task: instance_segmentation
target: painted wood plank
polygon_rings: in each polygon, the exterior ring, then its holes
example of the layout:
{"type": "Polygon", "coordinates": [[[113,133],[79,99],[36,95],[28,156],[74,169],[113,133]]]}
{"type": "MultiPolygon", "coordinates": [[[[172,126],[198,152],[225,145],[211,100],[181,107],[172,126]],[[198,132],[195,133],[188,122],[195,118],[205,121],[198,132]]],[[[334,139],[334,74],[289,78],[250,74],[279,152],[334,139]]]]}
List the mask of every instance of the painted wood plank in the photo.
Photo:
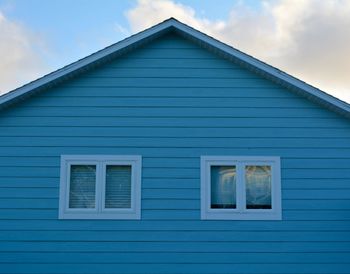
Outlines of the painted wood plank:
{"type": "Polygon", "coordinates": [[[251,274],[251,273],[264,274],[268,273],[263,269],[268,267],[270,271],[269,273],[306,273],[331,273],[328,271],[338,271],[336,273],[349,273],[347,268],[350,264],[275,264],[243,264],[239,265],[231,264],[223,264],[218,268],[217,264],[188,264],[184,265],[170,264],[138,264],[138,266],[135,270],[132,268],[133,264],[110,264],[103,267],[98,264],[88,264],[48,264],[50,271],[44,271],[48,268],[43,264],[29,264],[17,265],[12,268],[5,265],[5,267],[0,273],[9,273],[4,271],[12,270],[11,272],[16,274],[23,273],[53,273],[57,274],[66,273],[99,273],[103,274],[120,273],[155,273],[178,274],[184,270],[188,273],[204,273],[208,274],[219,273],[234,273],[251,274]]]}
{"type": "Polygon", "coordinates": [[[220,79],[227,78],[252,79],[261,78],[261,77],[251,72],[244,70],[237,66],[238,67],[224,68],[205,68],[199,67],[194,69],[192,68],[184,68],[180,70],[176,68],[170,67],[165,68],[161,69],[155,68],[117,68],[113,67],[105,68],[101,70],[96,70],[85,73],[83,77],[90,78],[94,78],[98,77],[103,78],[107,77],[126,78],[134,77],[139,78],[139,77],[148,78],[191,78],[195,79],[200,78],[215,78],[220,79]]]}
{"type": "Polygon", "coordinates": [[[331,231],[325,232],[281,232],[277,234],[276,232],[259,232],[255,231],[249,232],[225,231],[221,231],[217,233],[213,233],[210,231],[193,231],[189,232],[175,231],[120,231],[117,233],[114,231],[106,231],[103,233],[96,233],[96,231],[3,231],[0,236],[0,242],[18,242],[22,241],[29,242],[42,242],[46,241],[65,242],[89,242],[93,241],[106,242],[191,242],[216,242],[220,243],[225,242],[310,242],[350,242],[350,236],[348,231],[338,232],[331,231]]]}
{"type": "MultiPolygon", "coordinates": [[[[303,199],[283,199],[282,203],[284,210],[304,210],[308,211],[319,210],[350,210],[350,203],[348,199],[321,199],[317,200],[303,199]]],[[[0,209],[57,209],[58,197],[50,198],[33,197],[25,198],[12,197],[10,198],[0,198],[0,209]]],[[[176,210],[200,210],[200,202],[199,198],[195,199],[193,198],[189,199],[179,198],[181,199],[159,198],[155,199],[151,198],[144,198],[142,201],[142,207],[144,210],[153,209],[176,210]]]]}
{"type": "Polygon", "coordinates": [[[33,117],[31,116],[56,117],[82,117],[80,116],[106,117],[110,116],[115,117],[209,117],[230,117],[276,117],[287,118],[291,117],[312,118],[318,118],[337,117],[340,119],[337,115],[328,112],[320,108],[311,108],[305,109],[294,107],[277,108],[261,107],[263,108],[254,107],[234,108],[214,106],[197,108],[185,107],[175,107],[171,106],[165,107],[124,107],[112,108],[103,106],[101,107],[71,107],[63,106],[59,108],[50,106],[41,106],[31,107],[21,104],[15,108],[7,109],[6,110],[7,115],[12,116],[33,117]]]}
{"type": "Polygon", "coordinates": [[[309,128],[327,128],[330,130],[334,128],[347,128],[349,124],[344,121],[332,119],[313,119],[299,118],[287,119],[288,123],[286,125],[286,118],[227,118],[185,118],[161,117],[157,118],[149,117],[136,117],[132,118],[122,117],[104,117],[102,121],[100,117],[59,117],[55,118],[49,117],[14,117],[1,120],[1,127],[28,126],[45,126],[49,127],[56,126],[70,126],[74,125],[79,126],[87,126],[97,127],[101,126],[112,127],[124,126],[137,127],[144,127],[148,126],[153,127],[168,127],[172,126],[197,127],[216,127],[257,128],[275,127],[284,128],[298,128],[302,127],[309,128]]]}
{"type": "MultiPolygon", "coordinates": [[[[308,220],[316,220],[320,221],[333,220],[350,220],[350,210],[284,210],[282,220],[295,220],[299,221],[308,220]]],[[[58,218],[58,209],[0,209],[0,213],[3,220],[21,220],[25,219],[30,220],[54,220],[58,218]]],[[[181,220],[183,221],[200,219],[200,210],[182,209],[178,210],[154,209],[142,209],[142,219],[147,220],[181,220]]]]}
{"type": "Polygon", "coordinates": [[[106,231],[110,230],[117,231],[131,230],[144,231],[164,230],[169,231],[277,231],[348,231],[350,224],[349,220],[298,220],[271,221],[267,222],[255,221],[222,221],[218,222],[195,220],[143,220],[139,221],[113,220],[98,221],[94,220],[60,220],[56,219],[52,220],[29,220],[24,219],[22,220],[0,220],[0,230],[18,230],[22,231],[31,230],[80,230],[85,231],[89,230],[102,231],[106,231]]]}
{"type": "Polygon", "coordinates": [[[198,253],[166,253],[162,252],[128,253],[98,253],[94,252],[84,253],[64,252],[66,253],[54,252],[27,253],[21,252],[7,253],[0,255],[0,263],[15,263],[20,260],[23,263],[40,263],[44,261],[47,263],[84,263],[88,262],[105,264],[110,263],[181,263],[185,264],[192,263],[224,263],[228,264],[239,263],[292,263],[296,264],[311,263],[348,263],[348,259],[349,253],[260,253],[198,253]]]}
{"type": "Polygon", "coordinates": [[[189,244],[189,242],[129,242],[88,242],[35,242],[3,242],[0,248],[1,252],[35,251],[44,252],[42,251],[81,252],[129,252],[145,252],[149,251],[158,252],[200,252],[204,250],[207,252],[272,252],[344,252],[350,253],[349,242],[310,242],[306,245],[301,245],[300,242],[267,242],[241,242],[235,245],[230,242],[223,242],[219,243],[211,242],[198,242],[189,244]]]}
{"type": "MultiPolygon", "coordinates": [[[[299,138],[295,139],[285,138],[263,138],[259,139],[253,138],[220,138],[221,142],[214,138],[192,138],[152,137],[145,138],[139,137],[102,137],[98,136],[94,137],[79,138],[75,137],[47,138],[43,137],[16,137],[0,136],[0,147],[5,147],[14,146],[23,148],[28,147],[125,147],[172,148],[238,148],[245,147],[268,148],[331,148],[350,148],[350,142],[348,138],[334,138],[332,141],[327,138],[319,138],[315,140],[308,138],[299,138]]],[[[340,164],[329,162],[325,167],[327,168],[335,166],[334,168],[350,168],[350,165],[345,163],[340,164]]],[[[316,167],[321,168],[321,166],[310,160],[311,167],[316,167]]],[[[1,158],[0,163],[1,166],[1,158]]]]}
{"type": "MultiPolygon", "coordinates": [[[[270,108],[279,108],[295,106],[295,108],[304,108],[308,109],[317,108],[317,106],[299,98],[254,98],[254,101],[250,98],[241,98],[238,100],[235,98],[196,98],[196,101],[191,98],[180,98],[156,97],[152,98],[144,97],[127,98],[123,97],[82,97],[76,100],[65,97],[60,98],[60,100],[53,100],[47,97],[43,97],[31,100],[25,102],[26,107],[108,107],[188,107],[201,108],[217,106],[219,107],[234,108],[252,108],[256,107],[265,108],[267,104],[270,104],[270,108]]],[[[208,83],[204,82],[200,84],[207,87],[212,85],[208,83]]],[[[104,79],[102,82],[104,86],[108,84],[108,80],[104,79]]],[[[220,79],[219,83],[222,85],[226,82],[220,79]]],[[[122,81],[118,81],[118,84],[122,85],[122,81]]],[[[162,84],[166,86],[170,84],[165,82],[166,83],[162,84]]],[[[154,80],[150,80],[150,83],[154,83],[154,80]]],[[[185,79],[183,85],[187,85],[185,79]]],[[[155,82],[160,84],[160,80],[155,82]]],[[[90,86],[90,83],[84,83],[90,86]]],[[[213,85],[213,88],[218,87],[213,85]]]]}
{"type": "MultiPolygon", "coordinates": [[[[83,92],[85,97],[124,97],[128,98],[139,97],[146,97],[150,98],[157,97],[170,97],[174,98],[178,97],[191,98],[203,97],[208,98],[259,98],[296,98],[296,95],[291,93],[280,87],[273,87],[243,88],[228,87],[217,89],[214,93],[212,88],[205,87],[197,88],[178,88],[174,87],[162,88],[150,87],[136,88],[131,87],[119,88],[112,87],[96,88],[87,86],[82,88],[77,87],[55,88],[45,93],[38,94],[38,98],[59,98],[63,97],[72,98],[80,97],[83,92]]],[[[197,73],[206,77],[205,74],[216,70],[219,75],[224,70],[218,70],[206,69],[204,70],[196,69],[197,73]]],[[[152,69],[132,69],[136,73],[142,73],[143,76],[152,69]]],[[[181,69],[182,72],[187,75],[195,71],[192,69],[181,69]]],[[[166,69],[153,69],[156,72],[168,71],[166,69]]],[[[116,71],[124,72],[126,69],[116,71]]],[[[106,73],[100,72],[103,76],[106,73]]]]}
{"type": "Polygon", "coordinates": [[[227,128],[219,127],[215,128],[211,127],[140,127],[78,127],[73,125],[70,127],[36,127],[32,126],[22,127],[8,127],[5,129],[0,131],[0,136],[36,136],[40,137],[47,136],[57,136],[61,137],[68,136],[90,137],[94,136],[105,137],[133,137],[141,135],[149,137],[199,137],[204,136],[214,138],[219,137],[224,135],[230,138],[238,138],[258,136],[266,138],[268,137],[273,138],[277,136],[288,138],[315,138],[319,136],[327,137],[346,138],[350,137],[350,129],[337,128],[330,130],[326,128],[308,128],[307,130],[304,128],[278,128],[274,127],[257,129],[258,128],[227,128]]]}

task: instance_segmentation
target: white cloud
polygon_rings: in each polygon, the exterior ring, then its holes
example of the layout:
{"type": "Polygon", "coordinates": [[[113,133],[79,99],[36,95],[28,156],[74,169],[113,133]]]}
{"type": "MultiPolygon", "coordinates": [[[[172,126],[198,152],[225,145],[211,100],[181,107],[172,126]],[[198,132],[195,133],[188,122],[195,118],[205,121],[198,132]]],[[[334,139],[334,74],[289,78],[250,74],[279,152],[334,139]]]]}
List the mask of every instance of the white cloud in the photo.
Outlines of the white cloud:
{"type": "Polygon", "coordinates": [[[39,53],[45,50],[44,49],[41,39],[36,36],[23,26],[20,24],[12,21],[7,18],[0,12],[0,54],[1,58],[0,67],[0,94],[2,94],[41,76],[43,72],[47,71],[45,64],[44,66],[43,56],[39,53]]]}
{"type": "Polygon", "coordinates": [[[225,26],[225,22],[220,20],[216,21],[211,21],[207,19],[196,16],[195,10],[188,6],[168,0],[139,0],[137,6],[126,13],[128,19],[131,26],[132,32],[137,32],[154,25],[171,17],[174,17],[182,22],[191,26],[197,29],[211,33],[220,32],[225,26]]]}
{"type": "Polygon", "coordinates": [[[285,71],[350,103],[350,1],[344,0],[286,0],[264,1],[261,10],[255,10],[247,7],[242,0],[230,10],[229,18],[225,21],[219,20],[215,21],[209,20],[198,14],[191,7],[169,0],[139,0],[137,6],[127,12],[127,17],[134,32],[142,30],[170,17],[174,17],[181,21],[213,36],[237,48],[285,71]]]}

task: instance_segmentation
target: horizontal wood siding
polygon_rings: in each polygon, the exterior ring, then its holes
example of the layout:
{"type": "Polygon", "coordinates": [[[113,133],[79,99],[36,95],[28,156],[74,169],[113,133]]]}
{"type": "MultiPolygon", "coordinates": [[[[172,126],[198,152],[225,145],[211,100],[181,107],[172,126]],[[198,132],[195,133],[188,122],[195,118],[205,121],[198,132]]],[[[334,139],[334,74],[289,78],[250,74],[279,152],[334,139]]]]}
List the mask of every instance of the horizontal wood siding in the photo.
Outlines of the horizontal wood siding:
{"type": "Polygon", "coordinates": [[[0,113],[0,273],[173,273],[281,273],[350,273],[350,121],[343,118],[233,63],[219,57],[176,35],[168,35],[130,53],[5,110],[0,113]],[[59,179],[60,159],[61,154],[134,154],[143,156],[142,199],[142,220],[58,220],[59,179]],[[200,221],[200,159],[200,155],[252,155],[281,156],[283,221],[200,221]]]}

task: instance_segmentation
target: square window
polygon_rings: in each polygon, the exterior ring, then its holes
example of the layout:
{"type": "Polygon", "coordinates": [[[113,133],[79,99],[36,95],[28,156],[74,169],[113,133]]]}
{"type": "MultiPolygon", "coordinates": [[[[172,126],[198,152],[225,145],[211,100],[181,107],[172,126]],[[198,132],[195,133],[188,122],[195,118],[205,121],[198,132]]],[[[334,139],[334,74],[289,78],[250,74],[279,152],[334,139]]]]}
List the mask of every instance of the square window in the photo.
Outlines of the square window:
{"type": "Polygon", "coordinates": [[[280,157],[261,157],[208,156],[201,156],[201,219],[245,220],[281,220],[281,194],[280,171],[280,157]]]}
{"type": "Polygon", "coordinates": [[[61,160],[60,206],[59,209],[59,218],[64,219],[140,219],[141,201],[141,156],[135,156],[82,155],[62,155],[61,160]]]}

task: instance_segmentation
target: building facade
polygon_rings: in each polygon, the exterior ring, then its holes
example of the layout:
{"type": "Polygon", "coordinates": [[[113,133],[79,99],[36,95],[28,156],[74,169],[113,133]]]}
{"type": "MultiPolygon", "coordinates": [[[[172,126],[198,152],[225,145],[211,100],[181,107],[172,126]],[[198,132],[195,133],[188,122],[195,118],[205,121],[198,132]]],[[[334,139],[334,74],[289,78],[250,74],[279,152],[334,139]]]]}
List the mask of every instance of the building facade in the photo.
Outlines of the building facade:
{"type": "Polygon", "coordinates": [[[14,91],[0,98],[0,273],[104,273],[314,273],[350,273],[350,109],[349,105],[175,20],[171,19],[14,91]]]}

